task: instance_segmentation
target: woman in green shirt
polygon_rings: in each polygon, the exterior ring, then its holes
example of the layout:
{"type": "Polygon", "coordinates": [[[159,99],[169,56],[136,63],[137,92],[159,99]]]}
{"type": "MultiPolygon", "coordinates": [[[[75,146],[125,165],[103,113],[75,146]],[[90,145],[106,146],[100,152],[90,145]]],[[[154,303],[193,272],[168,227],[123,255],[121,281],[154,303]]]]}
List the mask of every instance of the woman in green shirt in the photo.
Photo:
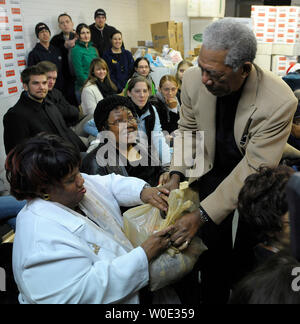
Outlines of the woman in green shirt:
{"type": "Polygon", "coordinates": [[[71,57],[73,65],[76,78],[75,85],[76,98],[77,98],[79,105],[81,100],[80,98],[81,96],[80,92],[85,82],[88,77],[90,64],[93,59],[99,57],[97,49],[92,45],[91,38],[91,34],[89,26],[83,23],[77,25],[76,32],[79,38],[76,43],[75,47],[71,50],[71,57]]]}

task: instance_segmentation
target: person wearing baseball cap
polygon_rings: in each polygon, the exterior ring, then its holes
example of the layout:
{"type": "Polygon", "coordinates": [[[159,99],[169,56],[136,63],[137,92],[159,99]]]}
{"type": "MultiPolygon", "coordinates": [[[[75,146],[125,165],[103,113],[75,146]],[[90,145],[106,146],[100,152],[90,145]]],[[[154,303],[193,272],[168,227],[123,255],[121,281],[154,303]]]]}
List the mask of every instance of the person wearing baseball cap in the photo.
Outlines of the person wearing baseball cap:
{"type": "Polygon", "coordinates": [[[47,30],[48,31],[50,37],[51,33],[51,32],[49,28],[46,24],[41,22],[42,23],[38,23],[35,28],[35,33],[37,38],[39,38],[39,34],[40,32],[45,31],[45,34],[47,34],[47,30]]]}
{"type": "Polygon", "coordinates": [[[101,58],[104,52],[104,51],[108,49],[111,45],[110,41],[110,37],[111,35],[116,29],[115,27],[107,25],[106,22],[106,12],[102,9],[97,9],[94,14],[94,18],[95,22],[89,26],[91,31],[91,39],[93,43],[93,44],[98,50],[100,56],[101,58]]]}
{"type": "Polygon", "coordinates": [[[50,44],[51,31],[47,25],[43,22],[39,22],[35,27],[35,34],[39,41],[29,54],[27,63],[28,67],[35,65],[42,61],[49,61],[53,63],[57,66],[58,72],[58,77],[56,83],[54,87],[62,91],[64,83],[62,71],[62,55],[60,49],[50,44]]]}

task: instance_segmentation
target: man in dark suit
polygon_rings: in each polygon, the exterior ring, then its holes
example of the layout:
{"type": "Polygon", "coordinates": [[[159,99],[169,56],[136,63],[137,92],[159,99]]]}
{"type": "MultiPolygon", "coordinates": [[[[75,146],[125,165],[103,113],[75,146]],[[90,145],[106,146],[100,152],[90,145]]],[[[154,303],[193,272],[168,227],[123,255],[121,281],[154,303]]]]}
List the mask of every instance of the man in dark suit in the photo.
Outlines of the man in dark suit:
{"type": "Polygon", "coordinates": [[[21,75],[24,89],[18,102],[5,114],[3,119],[4,131],[4,142],[6,154],[13,148],[23,140],[34,136],[41,132],[44,132],[58,135],[70,142],[82,152],[86,152],[86,147],[80,139],[72,130],[68,128],[59,109],[47,98],[48,90],[48,83],[46,74],[35,65],[24,70],[21,75]]]}

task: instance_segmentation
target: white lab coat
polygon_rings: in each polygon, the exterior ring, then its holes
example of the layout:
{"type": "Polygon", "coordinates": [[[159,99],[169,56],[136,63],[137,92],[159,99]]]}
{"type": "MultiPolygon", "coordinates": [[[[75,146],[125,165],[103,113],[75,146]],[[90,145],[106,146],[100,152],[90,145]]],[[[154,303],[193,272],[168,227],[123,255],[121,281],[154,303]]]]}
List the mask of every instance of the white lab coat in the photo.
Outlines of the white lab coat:
{"type": "Polygon", "coordinates": [[[129,206],[141,204],[140,193],[145,183],[143,180],[111,174],[106,176],[91,176],[83,174],[87,191],[86,195],[80,204],[81,208],[89,215],[92,200],[100,202],[104,212],[91,220],[60,204],[39,199],[35,199],[27,204],[20,212],[17,219],[17,229],[14,242],[13,257],[13,269],[16,282],[20,292],[19,299],[20,303],[61,303],[88,304],[113,303],[132,304],[139,303],[138,291],[149,283],[148,261],[144,250],[140,247],[134,249],[121,230],[122,220],[119,205],[125,205],[129,206]]]}

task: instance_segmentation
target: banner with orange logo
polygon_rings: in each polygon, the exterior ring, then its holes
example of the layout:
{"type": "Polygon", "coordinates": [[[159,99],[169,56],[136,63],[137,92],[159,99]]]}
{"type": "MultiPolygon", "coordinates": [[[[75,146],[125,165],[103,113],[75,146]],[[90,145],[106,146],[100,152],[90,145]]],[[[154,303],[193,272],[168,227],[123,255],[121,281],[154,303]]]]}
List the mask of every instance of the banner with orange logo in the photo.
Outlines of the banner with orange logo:
{"type": "Polygon", "coordinates": [[[21,0],[0,0],[0,98],[1,98],[17,94],[22,90],[22,86],[20,74],[26,66],[26,59],[24,37],[22,12],[21,11],[21,0]]]}

